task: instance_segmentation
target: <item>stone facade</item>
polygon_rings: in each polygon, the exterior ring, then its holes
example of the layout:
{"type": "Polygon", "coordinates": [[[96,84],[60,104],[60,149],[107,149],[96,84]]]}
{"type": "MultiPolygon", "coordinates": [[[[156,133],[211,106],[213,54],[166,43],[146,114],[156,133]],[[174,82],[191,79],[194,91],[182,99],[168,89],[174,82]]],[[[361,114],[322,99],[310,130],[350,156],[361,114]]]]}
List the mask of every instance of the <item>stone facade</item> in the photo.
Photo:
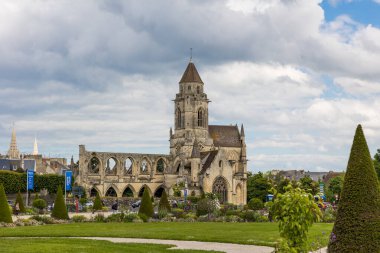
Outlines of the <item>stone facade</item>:
{"type": "Polygon", "coordinates": [[[198,196],[203,192],[215,192],[223,203],[246,204],[246,187],[247,170],[246,149],[244,129],[242,124],[240,131],[237,125],[217,126],[208,124],[208,100],[207,95],[204,91],[204,84],[200,77],[194,64],[190,61],[179,83],[179,91],[174,100],[175,117],[174,122],[174,131],[170,128],[170,154],[104,153],[106,152],[87,151],[84,145],[79,145],[79,174],[77,178],[78,184],[84,187],[89,194],[94,195],[97,191],[101,196],[134,197],[141,196],[143,187],[147,187],[154,196],[159,197],[164,189],[173,195],[173,188],[181,184],[183,194],[186,188],[188,195],[198,196]]]}

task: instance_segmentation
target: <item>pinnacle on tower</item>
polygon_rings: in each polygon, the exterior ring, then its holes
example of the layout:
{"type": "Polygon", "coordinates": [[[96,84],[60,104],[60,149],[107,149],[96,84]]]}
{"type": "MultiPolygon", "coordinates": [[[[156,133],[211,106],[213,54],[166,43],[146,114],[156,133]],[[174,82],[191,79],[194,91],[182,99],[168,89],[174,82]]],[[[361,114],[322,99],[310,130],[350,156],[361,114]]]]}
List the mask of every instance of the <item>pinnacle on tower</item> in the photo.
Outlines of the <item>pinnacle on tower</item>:
{"type": "Polygon", "coordinates": [[[240,133],[241,137],[245,137],[244,127],[242,123],[241,128],[241,132],[240,133]]]}
{"type": "Polygon", "coordinates": [[[38,155],[38,145],[36,137],[35,138],[34,142],[33,155],[38,155]]]}
{"type": "Polygon", "coordinates": [[[8,157],[11,159],[18,159],[20,157],[20,153],[17,147],[16,136],[15,126],[13,125],[11,140],[10,145],[8,152],[8,157]]]}

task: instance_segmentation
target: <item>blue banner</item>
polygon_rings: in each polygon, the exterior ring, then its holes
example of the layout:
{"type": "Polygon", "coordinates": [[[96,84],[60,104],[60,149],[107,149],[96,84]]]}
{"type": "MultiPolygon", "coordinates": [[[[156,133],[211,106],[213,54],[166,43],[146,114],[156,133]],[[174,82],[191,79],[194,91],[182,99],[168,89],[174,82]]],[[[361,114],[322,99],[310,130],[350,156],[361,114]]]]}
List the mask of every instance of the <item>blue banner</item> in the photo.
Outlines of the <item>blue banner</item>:
{"type": "Polygon", "coordinates": [[[30,170],[27,170],[27,190],[34,190],[34,171],[30,170]]]}
{"type": "Polygon", "coordinates": [[[65,170],[65,179],[66,191],[71,191],[72,177],[72,171],[67,170],[66,172],[65,170]]]}

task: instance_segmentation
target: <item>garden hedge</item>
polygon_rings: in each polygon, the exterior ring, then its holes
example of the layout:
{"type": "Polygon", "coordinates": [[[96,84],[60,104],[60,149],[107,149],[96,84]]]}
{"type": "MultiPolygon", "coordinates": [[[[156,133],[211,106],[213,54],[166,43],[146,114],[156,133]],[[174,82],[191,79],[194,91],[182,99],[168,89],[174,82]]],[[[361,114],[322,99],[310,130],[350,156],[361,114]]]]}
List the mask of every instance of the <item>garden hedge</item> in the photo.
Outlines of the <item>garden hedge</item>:
{"type": "MultiPolygon", "coordinates": [[[[6,194],[17,193],[20,191],[22,192],[26,192],[26,173],[21,173],[10,171],[0,171],[0,184],[3,184],[4,188],[6,194]]],[[[65,179],[63,175],[59,175],[51,174],[41,175],[35,174],[34,179],[34,191],[38,192],[43,189],[47,189],[49,193],[56,193],[58,186],[64,187],[65,179]]]]}
{"type": "Polygon", "coordinates": [[[103,207],[99,193],[98,192],[94,201],[93,210],[94,211],[102,210],[102,206],[103,207]]]}
{"type": "Polygon", "coordinates": [[[19,191],[16,198],[15,207],[18,202],[19,206],[19,212],[24,213],[26,212],[25,205],[24,206],[24,201],[19,191]]]}
{"type": "Polygon", "coordinates": [[[353,142],[345,176],[337,213],[337,217],[330,238],[328,249],[328,253],[353,252],[380,253],[380,194],[379,183],[368,148],[367,143],[361,125],[358,125],[353,142]]]}

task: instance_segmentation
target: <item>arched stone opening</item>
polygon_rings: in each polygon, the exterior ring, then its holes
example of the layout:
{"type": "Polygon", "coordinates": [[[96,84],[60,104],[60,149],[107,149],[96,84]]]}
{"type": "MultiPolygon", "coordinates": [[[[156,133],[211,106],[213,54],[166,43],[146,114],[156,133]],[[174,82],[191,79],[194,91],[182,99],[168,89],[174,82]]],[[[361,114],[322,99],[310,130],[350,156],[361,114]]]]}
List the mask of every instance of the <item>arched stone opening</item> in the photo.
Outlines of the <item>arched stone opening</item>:
{"type": "Polygon", "coordinates": [[[145,185],[142,187],[141,188],[138,194],[138,197],[142,197],[144,192],[145,188],[147,189],[150,195],[151,195],[151,192],[148,186],[146,185],[145,185]]]}
{"type": "Polygon", "coordinates": [[[218,198],[221,204],[229,202],[228,201],[228,188],[226,180],[222,177],[220,176],[216,178],[213,184],[212,192],[217,195],[218,198]]]}
{"type": "Polygon", "coordinates": [[[130,198],[134,197],[134,193],[132,189],[128,186],[123,192],[122,197],[132,197],[130,198]]]}
{"type": "Polygon", "coordinates": [[[161,196],[163,192],[164,191],[165,191],[164,187],[162,186],[161,186],[157,188],[154,194],[154,197],[159,198],[161,198],[161,196]]]}
{"type": "Polygon", "coordinates": [[[132,175],[133,160],[131,158],[127,158],[124,163],[124,174],[127,175],[132,175]]]}
{"type": "Polygon", "coordinates": [[[99,172],[100,164],[100,160],[96,157],[92,157],[90,160],[90,161],[88,165],[88,169],[90,173],[98,174],[99,172]]]}
{"type": "Polygon", "coordinates": [[[163,159],[161,157],[157,162],[156,169],[156,173],[164,173],[165,167],[165,163],[163,159]]]}
{"type": "Polygon", "coordinates": [[[140,170],[140,174],[149,174],[149,164],[146,158],[145,158],[141,161],[140,170]]]}
{"type": "Polygon", "coordinates": [[[113,187],[110,187],[107,191],[105,195],[107,197],[117,197],[117,193],[113,187]]]}
{"type": "Polygon", "coordinates": [[[106,175],[116,175],[117,169],[116,170],[117,166],[117,162],[116,158],[112,157],[108,159],[107,160],[105,170],[106,175]]]}
{"type": "Polygon", "coordinates": [[[97,189],[93,188],[90,190],[90,197],[96,197],[97,193],[98,193],[97,189]]]}

